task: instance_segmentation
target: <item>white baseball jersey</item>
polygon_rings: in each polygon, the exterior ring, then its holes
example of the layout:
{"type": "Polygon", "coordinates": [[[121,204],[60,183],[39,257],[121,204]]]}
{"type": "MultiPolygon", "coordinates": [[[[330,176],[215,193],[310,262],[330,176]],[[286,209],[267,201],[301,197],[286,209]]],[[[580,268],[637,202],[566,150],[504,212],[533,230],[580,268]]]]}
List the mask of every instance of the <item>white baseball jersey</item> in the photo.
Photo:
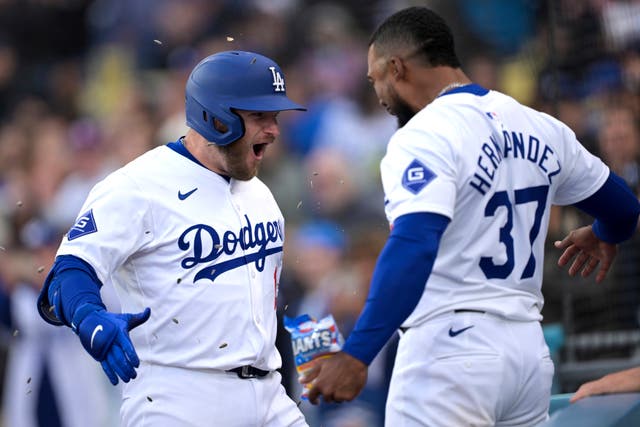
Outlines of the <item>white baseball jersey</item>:
{"type": "Polygon", "coordinates": [[[401,215],[420,212],[438,213],[452,219],[442,238],[433,269],[418,305],[402,326],[415,326],[440,314],[456,309],[474,309],[496,314],[512,320],[540,320],[543,303],[541,289],[544,247],[551,204],[568,205],[585,199],[602,186],[609,173],[607,166],[583,147],[569,128],[558,120],[520,104],[510,97],[495,91],[487,91],[474,84],[437,98],[391,137],[381,168],[386,213],[390,224],[401,215]]]}
{"type": "Polygon", "coordinates": [[[281,367],[281,359],[275,347],[276,327],[276,298],[282,263],[282,250],[284,238],[284,219],[269,189],[257,178],[247,181],[227,180],[166,146],[161,146],[148,152],[109,176],[94,187],[84,205],[78,220],[62,242],[57,255],[70,254],[81,258],[93,266],[104,285],[113,285],[120,299],[122,311],[132,313],[151,307],[151,317],[147,322],[131,331],[130,336],[142,363],[157,364],[181,368],[226,370],[249,364],[266,371],[281,367]]]}

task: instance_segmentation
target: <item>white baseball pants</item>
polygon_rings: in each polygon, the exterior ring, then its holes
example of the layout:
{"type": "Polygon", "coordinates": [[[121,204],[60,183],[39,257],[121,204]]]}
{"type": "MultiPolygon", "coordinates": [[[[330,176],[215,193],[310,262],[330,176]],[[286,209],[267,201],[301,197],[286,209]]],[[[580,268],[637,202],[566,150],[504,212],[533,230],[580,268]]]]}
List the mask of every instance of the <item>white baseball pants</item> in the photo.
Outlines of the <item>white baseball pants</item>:
{"type": "Polygon", "coordinates": [[[511,321],[489,314],[473,312],[461,312],[448,314],[407,330],[400,339],[387,402],[385,426],[389,427],[440,426],[444,427],[461,426],[533,426],[547,419],[554,368],[539,321],[523,322],[511,321]]]}
{"type": "Polygon", "coordinates": [[[121,410],[122,427],[206,427],[210,426],[241,427],[254,426],[259,427],[302,427],[307,425],[303,415],[294,401],[288,397],[282,384],[279,372],[274,372],[263,378],[241,379],[234,373],[210,370],[196,370],[145,364],[138,369],[138,377],[124,386],[121,410]]]}

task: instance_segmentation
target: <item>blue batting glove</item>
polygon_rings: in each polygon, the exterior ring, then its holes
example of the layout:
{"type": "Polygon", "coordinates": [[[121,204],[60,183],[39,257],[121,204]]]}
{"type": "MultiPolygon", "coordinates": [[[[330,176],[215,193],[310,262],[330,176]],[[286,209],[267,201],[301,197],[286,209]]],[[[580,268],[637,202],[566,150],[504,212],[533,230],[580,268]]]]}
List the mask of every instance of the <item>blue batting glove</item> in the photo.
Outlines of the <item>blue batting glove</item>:
{"type": "Polygon", "coordinates": [[[129,331],[149,320],[151,308],[147,308],[142,312],[134,314],[130,313],[116,314],[100,308],[87,314],[76,323],[72,324],[72,328],[76,331],[85,350],[95,359],[100,362],[104,371],[113,385],[118,384],[118,376],[126,383],[137,376],[136,369],[139,365],[139,360],[129,336],[129,331]]]}

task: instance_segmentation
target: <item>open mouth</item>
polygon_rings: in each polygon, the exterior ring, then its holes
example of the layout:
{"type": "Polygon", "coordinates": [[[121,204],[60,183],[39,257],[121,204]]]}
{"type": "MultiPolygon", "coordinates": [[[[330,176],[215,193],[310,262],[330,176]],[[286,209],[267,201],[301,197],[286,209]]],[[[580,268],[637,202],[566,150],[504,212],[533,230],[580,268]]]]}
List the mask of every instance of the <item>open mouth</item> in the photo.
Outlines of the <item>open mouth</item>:
{"type": "Polygon", "coordinates": [[[266,148],[268,144],[266,143],[259,143],[261,144],[256,144],[252,146],[255,156],[258,158],[262,158],[266,150],[266,148]]]}

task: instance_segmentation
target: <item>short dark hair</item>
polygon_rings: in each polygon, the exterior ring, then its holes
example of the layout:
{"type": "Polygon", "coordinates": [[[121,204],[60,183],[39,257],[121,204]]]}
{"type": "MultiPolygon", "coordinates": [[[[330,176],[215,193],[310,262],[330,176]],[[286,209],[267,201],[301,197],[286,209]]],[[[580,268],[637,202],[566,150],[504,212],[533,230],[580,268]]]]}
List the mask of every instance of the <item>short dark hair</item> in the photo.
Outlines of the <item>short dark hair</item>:
{"type": "Polygon", "coordinates": [[[399,54],[404,50],[409,50],[412,56],[416,56],[422,58],[432,66],[449,66],[455,68],[460,68],[460,62],[455,52],[454,39],[450,28],[442,17],[426,7],[410,7],[399,11],[389,17],[375,30],[370,39],[369,46],[375,44],[376,52],[380,54],[399,54]]]}

